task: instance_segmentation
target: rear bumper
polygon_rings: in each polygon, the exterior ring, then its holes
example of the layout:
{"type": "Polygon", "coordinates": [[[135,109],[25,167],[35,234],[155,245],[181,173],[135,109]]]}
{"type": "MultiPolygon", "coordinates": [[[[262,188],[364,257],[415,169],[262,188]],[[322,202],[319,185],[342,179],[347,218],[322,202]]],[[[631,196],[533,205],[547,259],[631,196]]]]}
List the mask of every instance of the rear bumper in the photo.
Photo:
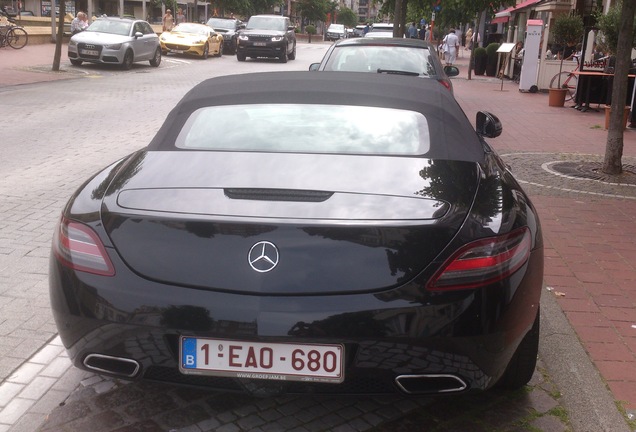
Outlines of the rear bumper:
{"type": "Polygon", "coordinates": [[[179,336],[186,336],[280,343],[344,344],[345,350],[345,381],[340,384],[327,384],[277,381],[269,383],[291,393],[315,392],[361,394],[402,393],[421,394],[440,393],[438,386],[448,384],[454,392],[488,389],[500,377],[521,340],[530,328],[537,313],[542,280],[543,251],[537,250],[518,276],[516,286],[494,286],[474,291],[455,292],[443,299],[425,302],[402,296],[399,289],[379,294],[368,294],[295,297],[275,297],[240,295],[165,285],[145,280],[128,271],[123,262],[114,262],[119,273],[112,278],[71,271],[51,258],[50,289],[52,308],[61,338],[75,366],[95,371],[87,357],[104,356],[124,359],[122,374],[115,369],[101,372],[127,379],[148,379],[229,390],[242,390],[242,380],[225,377],[184,375],[179,372],[179,336]],[[426,378],[417,382],[405,377],[447,377],[428,382],[426,378]],[[133,365],[140,366],[131,374],[133,365]]]}

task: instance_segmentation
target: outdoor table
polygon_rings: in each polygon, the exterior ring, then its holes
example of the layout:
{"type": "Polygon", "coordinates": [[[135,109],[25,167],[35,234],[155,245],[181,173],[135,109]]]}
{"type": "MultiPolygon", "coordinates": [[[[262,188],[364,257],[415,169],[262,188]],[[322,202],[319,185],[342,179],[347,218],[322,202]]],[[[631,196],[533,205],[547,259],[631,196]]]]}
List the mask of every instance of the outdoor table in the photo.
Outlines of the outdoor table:
{"type": "MultiPolygon", "coordinates": [[[[606,73],[598,71],[572,71],[571,73],[578,76],[578,82],[575,99],[575,108],[583,112],[585,112],[591,109],[599,111],[590,107],[590,103],[605,104],[611,104],[611,80],[615,74],[606,73]]],[[[629,89],[626,105],[631,105],[631,90],[635,76],[630,73],[630,91],[629,89]]]]}

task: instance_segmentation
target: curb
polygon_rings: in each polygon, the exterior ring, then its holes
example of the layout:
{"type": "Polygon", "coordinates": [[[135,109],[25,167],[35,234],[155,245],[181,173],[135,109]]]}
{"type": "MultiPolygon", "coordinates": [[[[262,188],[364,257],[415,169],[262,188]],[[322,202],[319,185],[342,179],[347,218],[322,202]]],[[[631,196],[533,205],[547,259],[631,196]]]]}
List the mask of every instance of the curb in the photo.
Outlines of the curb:
{"type": "Polygon", "coordinates": [[[620,412],[614,399],[568,321],[552,292],[546,289],[541,297],[541,321],[539,356],[543,359],[545,368],[553,381],[562,393],[562,401],[569,414],[569,419],[574,431],[581,432],[598,432],[602,431],[613,432],[631,431],[624,417],[620,412]]]}

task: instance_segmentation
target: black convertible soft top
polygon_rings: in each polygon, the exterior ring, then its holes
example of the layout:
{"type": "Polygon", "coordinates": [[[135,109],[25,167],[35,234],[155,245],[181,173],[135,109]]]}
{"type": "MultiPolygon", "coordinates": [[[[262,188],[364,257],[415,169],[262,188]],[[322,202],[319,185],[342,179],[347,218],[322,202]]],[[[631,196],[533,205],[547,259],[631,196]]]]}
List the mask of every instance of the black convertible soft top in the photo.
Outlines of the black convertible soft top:
{"type": "MultiPolygon", "coordinates": [[[[424,156],[428,158],[479,162],[483,161],[484,151],[480,139],[450,92],[435,80],[406,76],[349,72],[299,72],[273,72],[222,76],[203,81],[188,92],[169,114],[161,128],[148,146],[148,150],[180,150],[175,145],[177,135],[190,115],[199,108],[210,106],[252,104],[324,104],[360,106],[372,106],[410,110],[422,113],[428,121],[431,139],[430,151],[424,156]]],[[[223,140],[223,136],[216,136],[215,140],[223,140]]]]}

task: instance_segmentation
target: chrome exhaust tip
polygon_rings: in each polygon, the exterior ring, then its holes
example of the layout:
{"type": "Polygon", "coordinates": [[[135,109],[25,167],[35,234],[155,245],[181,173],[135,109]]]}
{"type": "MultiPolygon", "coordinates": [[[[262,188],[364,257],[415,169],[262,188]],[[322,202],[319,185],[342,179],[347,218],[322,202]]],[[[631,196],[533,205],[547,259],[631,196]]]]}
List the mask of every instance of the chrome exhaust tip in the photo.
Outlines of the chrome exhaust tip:
{"type": "Polygon", "coordinates": [[[140,364],[136,361],[132,359],[111,356],[100,354],[89,354],[84,359],[83,363],[86,368],[98,372],[111,374],[128,378],[132,378],[136,376],[140,369],[140,364]]]}
{"type": "Polygon", "coordinates": [[[395,378],[395,382],[402,391],[408,394],[432,394],[460,392],[466,390],[468,386],[465,381],[457,376],[448,374],[425,374],[423,375],[402,375],[395,378]]]}

